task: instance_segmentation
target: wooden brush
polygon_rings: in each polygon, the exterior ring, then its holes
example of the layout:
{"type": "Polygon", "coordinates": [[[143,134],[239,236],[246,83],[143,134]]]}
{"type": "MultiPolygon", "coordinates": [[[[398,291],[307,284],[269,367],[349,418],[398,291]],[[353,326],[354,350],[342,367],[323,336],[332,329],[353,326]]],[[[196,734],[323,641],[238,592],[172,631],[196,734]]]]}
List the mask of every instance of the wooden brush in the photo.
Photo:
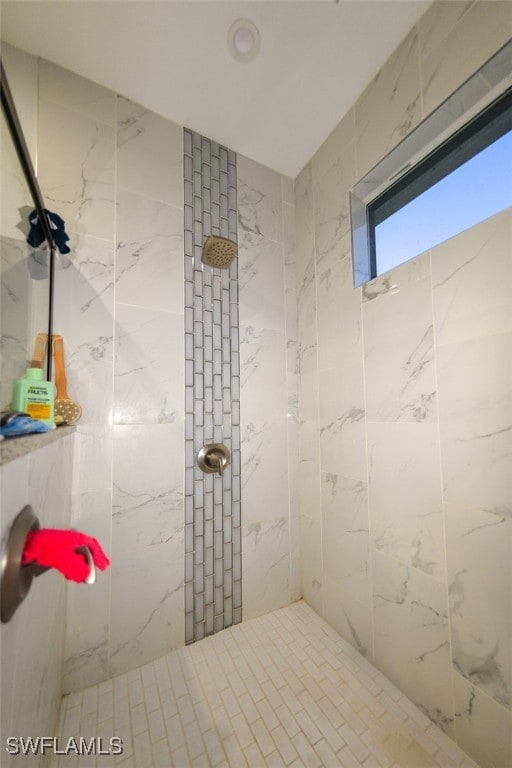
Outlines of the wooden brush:
{"type": "Polygon", "coordinates": [[[46,354],[46,350],[48,339],[48,334],[44,333],[38,333],[35,338],[34,347],[33,357],[31,363],[31,368],[42,368],[44,359],[46,354]]]}
{"type": "Polygon", "coordinates": [[[57,391],[56,395],[54,412],[56,424],[73,424],[79,419],[82,413],[81,407],[74,401],[70,399],[67,393],[67,383],[64,366],[64,361],[63,338],[59,335],[52,335],[52,344],[55,369],[55,382],[57,391]]]}

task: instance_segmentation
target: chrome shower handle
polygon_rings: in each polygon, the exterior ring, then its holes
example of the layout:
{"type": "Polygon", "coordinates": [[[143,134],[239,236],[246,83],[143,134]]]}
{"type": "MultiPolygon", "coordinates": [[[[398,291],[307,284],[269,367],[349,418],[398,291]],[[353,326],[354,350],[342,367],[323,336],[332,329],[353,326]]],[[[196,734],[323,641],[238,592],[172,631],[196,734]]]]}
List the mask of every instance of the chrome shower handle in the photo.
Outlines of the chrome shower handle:
{"type": "Polygon", "coordinates": [[[201,470],[206,473],[219,473],[221,476],[230,462],[230,453],[228,448],[220,443],[203,446],[197,457],[197,463],[201,470]]]}

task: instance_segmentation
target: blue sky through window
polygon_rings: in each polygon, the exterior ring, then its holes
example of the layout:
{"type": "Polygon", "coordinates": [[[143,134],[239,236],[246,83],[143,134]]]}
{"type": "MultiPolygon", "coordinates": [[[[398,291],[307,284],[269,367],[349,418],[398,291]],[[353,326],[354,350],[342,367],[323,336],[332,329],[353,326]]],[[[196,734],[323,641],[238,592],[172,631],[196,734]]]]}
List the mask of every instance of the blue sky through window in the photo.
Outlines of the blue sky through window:
{"type": "Polygon", "coordinates": [[[505,209],[512,206],[512,131],[509,131],[382,222],[375,227],[375,242],[378,276],[383,273],[505,209]]]}

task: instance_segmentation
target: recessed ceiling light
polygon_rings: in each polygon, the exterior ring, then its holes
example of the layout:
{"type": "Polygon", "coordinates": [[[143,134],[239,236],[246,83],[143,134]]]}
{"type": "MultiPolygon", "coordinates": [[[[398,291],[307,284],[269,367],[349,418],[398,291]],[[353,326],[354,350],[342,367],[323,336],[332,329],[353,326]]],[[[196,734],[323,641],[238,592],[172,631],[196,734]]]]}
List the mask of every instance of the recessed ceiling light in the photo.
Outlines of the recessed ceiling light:
{"type": "Polygon", "coordinates": [[[248,62],[255,58],[260,48],[260,36],[257,28],[254,23],[246,19],[237,19],[230,27],[228,31],[228,45],[232,56],[239,62],[248,62]]]}

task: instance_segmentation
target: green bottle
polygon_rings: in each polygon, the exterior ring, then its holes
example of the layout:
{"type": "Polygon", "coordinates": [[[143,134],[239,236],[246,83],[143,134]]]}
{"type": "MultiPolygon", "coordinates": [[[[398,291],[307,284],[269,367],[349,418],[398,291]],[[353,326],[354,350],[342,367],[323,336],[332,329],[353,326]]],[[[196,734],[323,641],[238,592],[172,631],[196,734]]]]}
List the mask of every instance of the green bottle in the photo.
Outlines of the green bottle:
{"type": "Polygon", "coordinates": [[[43,370],[40,368],[27,368],[25,378],[16,380],[13,388],[12,409],[26,413],[33,418],[41,421],[50,426],[54,426],[54,410],[55,392],[53,383],[43,379],[43,370]]]}

